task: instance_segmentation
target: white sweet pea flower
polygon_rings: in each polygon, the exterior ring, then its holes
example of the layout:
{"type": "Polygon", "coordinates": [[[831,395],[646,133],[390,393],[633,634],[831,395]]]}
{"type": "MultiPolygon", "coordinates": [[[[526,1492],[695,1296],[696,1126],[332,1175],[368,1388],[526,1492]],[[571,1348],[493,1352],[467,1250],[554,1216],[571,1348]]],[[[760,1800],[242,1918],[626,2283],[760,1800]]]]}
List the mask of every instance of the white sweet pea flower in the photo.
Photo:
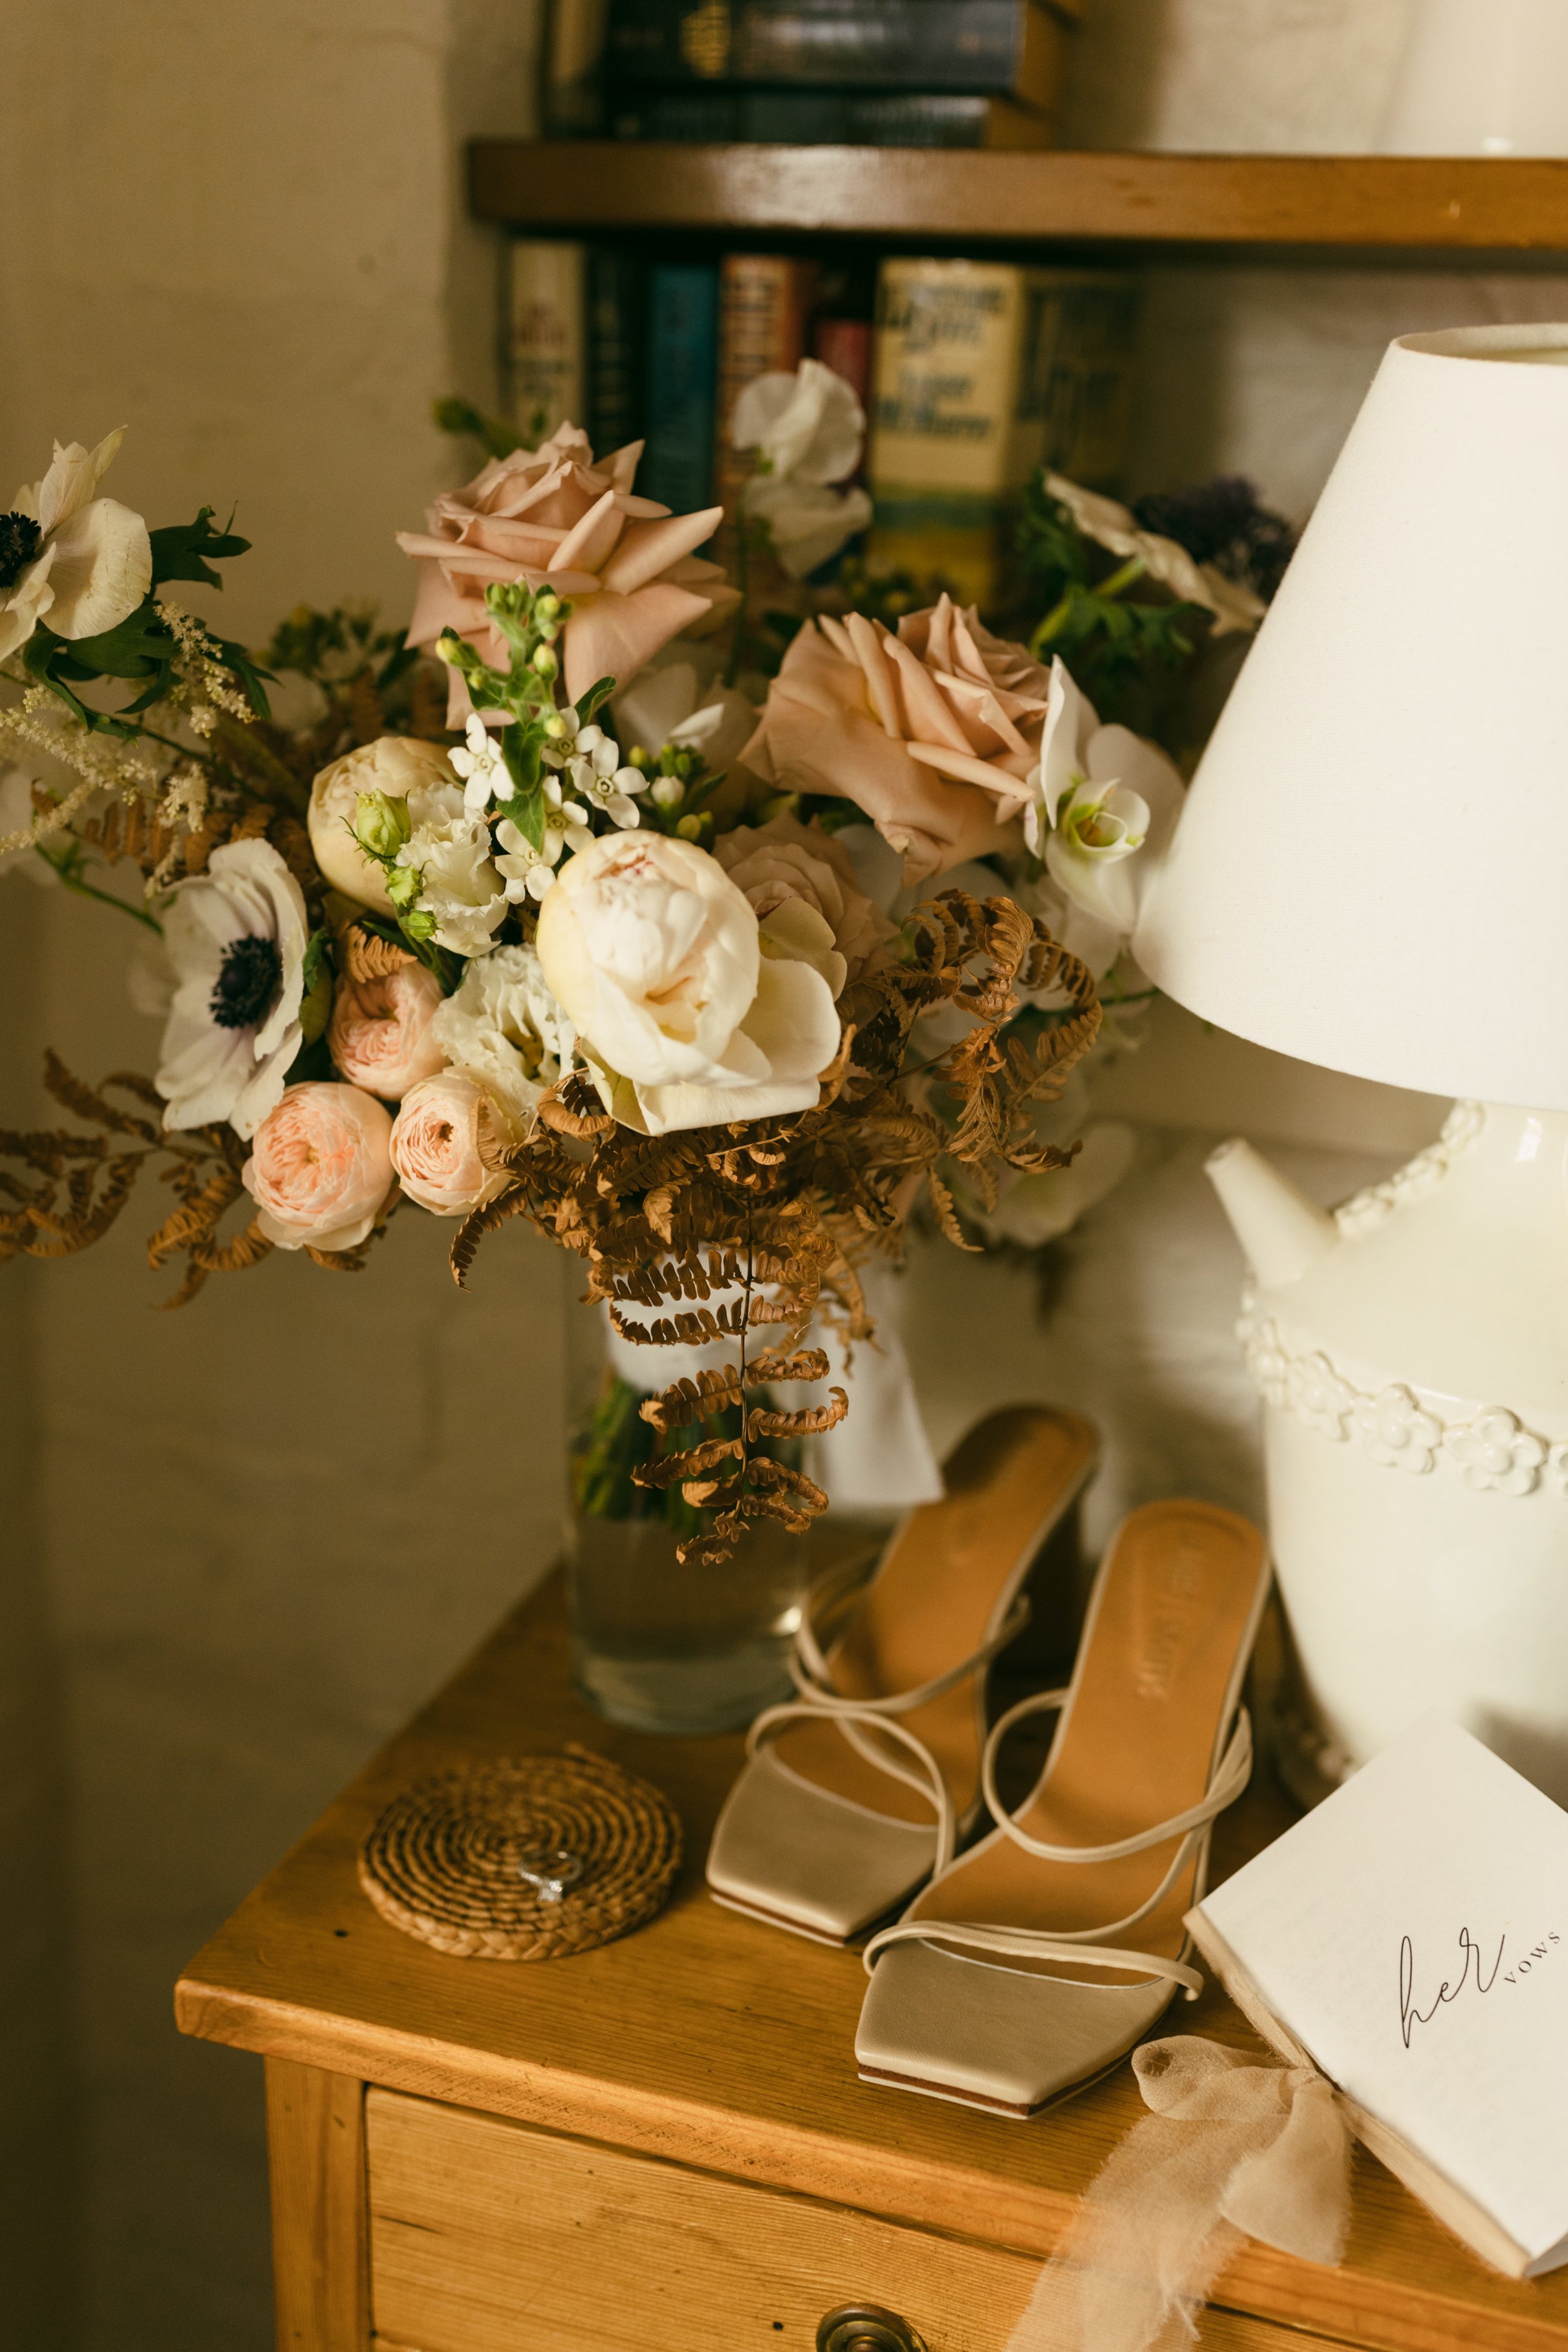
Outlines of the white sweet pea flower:
{"type": "Polygon", "coordinates": [[[843,492],[828,487],[856,471],[864,444],[866,417],[853,389],[845,379],[816,359],[806,359],[794,373],[770,372],[752,380],[739,394],[731,415],[731,438],[738,448],[756,448],[760,470],[745,484],[741,499],[747,516],[764,522],[780,562],[793,577],[802,579],[829,559],[872,519],[871,500],[858,486],[843,492]]]}
{"type": "Polygon", "coordinates": [[[1133,927],[1152,860],[1144,859],[1136,876],[1130,863],[1154,835],[1161,854],[1184,797],[1180,776],[1164,754],[1121,726],[1102,726],[1058,656],[1053,663],[1039,763],[1028,779],[1031,798],[1023,814],[1026,842],[1068,899],[1125,938],[1133,927]]]}
{"type": "Polygon", "coordinates": [[[496,733],[486,726],[479,714],[470,714],[466,725],[466,747],[450,751],[447,756],[450,766],[465,781],[464,794],[465,808],[472,814],[483,814],[493,800],[503,801],[512,798],[515,788],[496,733]]]}
{"type": "Polygon", "coordinates": [[[634,800],[647,789],[647,779],[637,768],[621,764],[618,745],[595,725],[579,731],[569,769],[573,788],[621,829],[637,827],[641,820],[634,800]]]}
{"type": "Polygon", "coordinates": [[[542,907],[536,945],[546,982],[587,1048],[600,1094],[620,1120],[653,1134],[802,1111],[817,1104],[820,1074],[837,1050],[841,1028],[827,982],[808,962],[763,955],[756,913],[715,858],[686,841],[643,831],[602,836],[567,864],[542,907]]]}
{"type": "Polygon", "coordinates": [[[1123,560],[1138,558],[1149,574],[1169,587],[1176,596],[1210,611],[1215,637],[1233,632],[1257,630],[1267,607],[1252,591],[1229,579],[1211,563],[1199,564],[1176,541],[1142,530],[1129,509],[1104,496],[1086,489],[1058,474],[1047,472],[1047,495],[1067,508],[1080,533],[1123,560]]]}
{"type": "Polygon", "coordinates": [[[150,590],[153,566],[149,534],[144,520],[113,499],[94,498],[94,490],[122,441],[123,428],[110,434],[89,453],[81,444],[54,445],[53,463],[40,482],[18,488],[11,511],[0,516],[0,659],[16,652],[43,622],[58,636],[73,640],[105,633],[130,615],[150,590]]]}

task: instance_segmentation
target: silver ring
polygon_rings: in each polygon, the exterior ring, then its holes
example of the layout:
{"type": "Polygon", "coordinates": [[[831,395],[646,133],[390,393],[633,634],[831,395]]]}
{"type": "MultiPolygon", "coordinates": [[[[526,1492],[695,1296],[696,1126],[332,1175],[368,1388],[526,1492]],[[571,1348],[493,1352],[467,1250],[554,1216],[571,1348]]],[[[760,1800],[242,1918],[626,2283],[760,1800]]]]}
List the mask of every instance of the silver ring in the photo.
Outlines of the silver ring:
{"type": "Polygon", "coordinates": [[[581,1878],[584,1866],[582,1861],[566,1849],[552,1851],[531,1851],[520,1856],[517,1866],[520,1876],[535,1890],[539,1902],[543,1905],[558,1905],[569,1888],[581,1878]]]}

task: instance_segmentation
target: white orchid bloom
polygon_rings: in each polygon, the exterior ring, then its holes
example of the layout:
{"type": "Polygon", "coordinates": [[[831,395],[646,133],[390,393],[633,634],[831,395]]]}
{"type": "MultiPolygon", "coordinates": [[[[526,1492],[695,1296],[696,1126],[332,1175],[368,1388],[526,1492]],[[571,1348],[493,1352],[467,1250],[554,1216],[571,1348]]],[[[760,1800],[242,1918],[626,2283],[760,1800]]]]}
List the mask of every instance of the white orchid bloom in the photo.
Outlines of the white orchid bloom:
{"type": "Polygon", "coordinates": [[[55,445],[52,465],[40,482],[18,489],[11,512],[0,516],[0,659],[16,652],[44,621],[57,635],[74,641],[112,629],[133,611],[151,589],[153,565],[149,534],[144,520],[115,500],[93,497],[97,485],[120,446],[123,429],[112,433],[89,452],[81,444],[55,445]]]}
{"type": "Polygon", "coordinates": [[[465,730],[467,748],[455,750],[447,754],[450,767],[464,780],[464,805],[470,814],[483,814],[492,800],[502,801],[512,798],[515,787],[502,754],[499,739],[477,713],[469,716],[465,730]]]}
{"type": "Polygon", "coordinates": [[[1031,797],[1024,814],[1025,840],[1068,899],[1124,938],[1131,933],[1154,859],[1145,858],[1135,874],[1130,863],[1155,835],[1157,855],[1162,854],[1183,798],[1181,780],[1172,762],[1153,746],[1120,726],[1100,726],[1096,714],[1058,657],[1054,660],[1039,764],[1028,779],[1031,797]]]}
{"type": "Polygon", "coordinates": [[[710,769],[723,770],[735,759],[756,730],[758,709],[740,689],[713,682],[704,687],[696,664],[685,659],[650,665],[615,700],[616,725],[620,740],[640,745],[655,757],[668,745],[698,751],[710,769]]]}
{"type": "Polygon", "coordinates": [[[647,789],[647,779],[638,768],[622,764],[618,745],[597,726],[589,726],[576,736],[576,754],[569,763],[573,788],[620,829],[636,828],[641,821],[635,799],[647,789]]]}

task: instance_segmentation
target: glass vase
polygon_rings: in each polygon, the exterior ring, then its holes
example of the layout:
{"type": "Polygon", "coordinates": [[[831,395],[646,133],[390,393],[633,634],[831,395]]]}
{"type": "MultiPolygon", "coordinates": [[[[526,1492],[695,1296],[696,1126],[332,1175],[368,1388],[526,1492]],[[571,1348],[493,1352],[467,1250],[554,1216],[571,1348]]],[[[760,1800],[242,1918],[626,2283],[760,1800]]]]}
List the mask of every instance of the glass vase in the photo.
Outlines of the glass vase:
{"type": "Polygon", "coordinates": [[[764,1707],[791,1695],[787,1661],[810,1580],[853,1551],[872,1558],[882,1530],[875,1521],[820,1523],[807,1536],[792,1536],[771,1518],[752,1523],[730,1559],[714,1565],[679,1561],[679,1546],[699,1522],[679,1502],[635,1485],[627,1464],[651,1445],[652,1433],[637,1409],[642,1398],[692,1370],[693,1350],[612,1347],[606,1310],[581,1303],[583,1270],[569,1258],[566,1327],[569,1427],[574,1431],[566,1557],[573,1675],[579,1693],[606,1718],[638,1729],[694,1736],[742,1727],[764,1707]]]}

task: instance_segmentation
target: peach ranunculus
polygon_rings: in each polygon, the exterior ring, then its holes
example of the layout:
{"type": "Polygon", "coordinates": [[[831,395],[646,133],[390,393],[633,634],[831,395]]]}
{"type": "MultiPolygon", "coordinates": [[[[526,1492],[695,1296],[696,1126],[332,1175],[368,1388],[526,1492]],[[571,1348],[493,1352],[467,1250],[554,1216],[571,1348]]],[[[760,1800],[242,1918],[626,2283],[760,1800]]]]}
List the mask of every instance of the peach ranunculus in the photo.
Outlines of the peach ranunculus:
{"type": "Polygon", "coordinates": [[[488,1099],[472,1079],[449,1071],[423,1080],[405,1096],[393,1126],[390,1147],[393,1162],[405,1192],[437,1216],[464,1216],[494,1194],[507,1180],[504,1171],[487,1170],[479,1149],[479,1115],[488,1099]]]}
{"type": "MultiPolygon", "coordinates": [[[[679,517],[631,488],[644,444],[633,443],[595,464],[586,436],[565,423],[537,449],[490,461],[465,488],[441,495],[427,513],[427,531],[397,533],[398,544],[420,564],[420,579],[407,642],[430,648],[449,627],[495,668],[506,670],[510,652],[483,600],[490,583],[525,582],[531,589],[552,588],[574,605],[561,639],[566,693],[574,701],[603,676],[625,682],[676,634],[721,620],[738,600],[719,566],[695,555],[722,518],[720,507],[679,517]]],[[[459,725],[470,706],[460,675],[450,670],[448,719],[459,725]]]]}
{"type": "Polygon", "coordinates": [[[742,761],[751,770],[779,788],[839,795],[856,802],[905,859],[905,880],[916,884],[963,861],[1019,846],[1014,822],[1031,798],[1026,779],[1037,763],[1048,700],[1049,674],[1021,646],[995,637],[983,626],[974,609],[961,610],[944,594],[936,605],[900,619],[897,635],[859,614],[806,624],[794,638],[742,761]]]}
{"type": "Polygon", "coordinates": [[[304,1082],[290,1087],[256,1131],[252,1151],[241,1177],[258,1205],[257,1225],[266,1239],[287,1251],[307,1246],[331,1253],[353,1249],[367,1237],[395,1183],[390,1150],[393,1120],[382,1103],[355,1087],[331,1082],[304,1082]]]}
{"type": "Polygon", "coordinates": [[[384,1099],[398,1100],[421,1080],[431,1077],[446,1066],[446,1055],[432,1035],[432,1023],[444,999],[439,982],[429,970],[411,962],[377,978],[363,981],[341,979],[334,996],[327,1039],[333,1062],[345,1081],[384,1099]]]}
{"type": "Polygon", "coordinates": [[[737,826],[717,837],[712,853],[757,914],[762,953],[807,961],[826,979],[835,1001],[897,929],[859,887],[850,856],[831,836],[786,814],[758,827],[737,826]]]}

